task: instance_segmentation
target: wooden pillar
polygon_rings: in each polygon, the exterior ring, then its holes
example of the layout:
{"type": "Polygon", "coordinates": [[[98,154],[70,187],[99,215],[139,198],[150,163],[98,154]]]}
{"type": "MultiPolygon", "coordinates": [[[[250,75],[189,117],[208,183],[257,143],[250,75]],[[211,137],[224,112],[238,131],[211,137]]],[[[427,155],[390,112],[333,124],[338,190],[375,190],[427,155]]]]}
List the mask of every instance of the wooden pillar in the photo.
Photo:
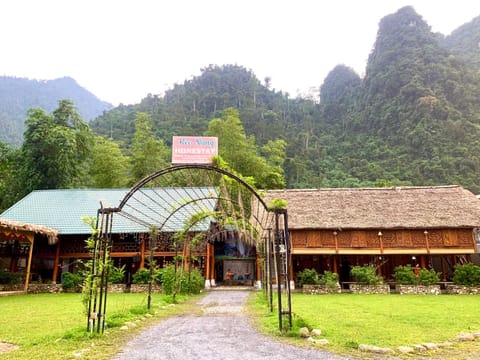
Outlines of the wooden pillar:
{"type": "Polygon", "coordinates": [[[34,239],[34,235],[32,234],[26,236],[28,238],[30,242],[29,255],[27,265],[26,277],[25,282],[24,291],[27,292],[28,290],[30,276],[31,266],[32,257],[33,253],[34,239]]]}
{"type": "Polygon", "coordinates": [[[261,281],[261,259],[258,253],[256,255],[256,278],[257,282],[260,281],[261,281]]]}
{"type": "Polygon", "coordinates": [[[53,273],[52,278],[52,282],[55,284],[58,276],[58,270],[60,254],[60,239],[57,240],[56,249],[54,263],[53,273]]]}
{"type": "Polygon", "coordinates": [[[442,276],[442,280],[445,281],[446,281],[446,275],[447,277],[446,270],[446,266],[444,256],[441,256],[441,260],[442,276]]]}
{"type": "Polygon", "coordinates": [[[210,272],[210,264],[211,266],[210,257],[210,251],[211,244],[207,242],[206,247],[206,256],[205,263],[206,267],[205,272],[205,279],[208,281],[210,281],[211,277],[210,272]]]}
{"type": "Polygon", "coordinates": [[[420,258],[420,267],[423,269],[427,268],[426,267],[426,258],[423,254],[420,258]]]}
{"type": "Polygon", "coordinates": [[[333,272],[338,274],[338,263],[337,259],[338,255],[333,255],[333,272]]]}
{"type": "Polygon", "coordinates": [[[143,235],[142,238],[140,245],[140,260],[139,269],[143,269],[145,265],[145,238],[143,235]]]}
{"type": "Polygon", "coordinates": [[[215,255],[214,244],[211,244],[210,253],[210,259],[209,257],[210,265],[210,280],[213,280],[213,283],[215,283],[216,276],[215,263],[215,255]]]}

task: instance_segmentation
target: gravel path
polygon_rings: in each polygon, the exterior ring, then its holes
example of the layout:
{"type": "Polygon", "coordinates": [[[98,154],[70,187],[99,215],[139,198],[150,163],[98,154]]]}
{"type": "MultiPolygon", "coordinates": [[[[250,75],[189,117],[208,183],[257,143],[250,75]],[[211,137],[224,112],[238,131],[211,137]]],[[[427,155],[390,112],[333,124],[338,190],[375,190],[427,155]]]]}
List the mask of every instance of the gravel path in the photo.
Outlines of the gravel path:
{"type": "Polygon", "coordinates": [[[324,351],[312,349],[301,348],[277,342],[256,332],[252,327],[248,318],[242,312],[244,303],[249,295],[249,291],[234,290],[215,290],[206,295],[198,304],[202,310],[202,315],[187,315],[170,318],[148,329],[126,344],[119,354],[112,359],[117,360],[149,360],[153,359],[172,360],[178,359],[187,360],[191,359],[200,360],[220,359],[225,360],[287,359],[291,360],[318,359],[345,359],[324,351]]]}

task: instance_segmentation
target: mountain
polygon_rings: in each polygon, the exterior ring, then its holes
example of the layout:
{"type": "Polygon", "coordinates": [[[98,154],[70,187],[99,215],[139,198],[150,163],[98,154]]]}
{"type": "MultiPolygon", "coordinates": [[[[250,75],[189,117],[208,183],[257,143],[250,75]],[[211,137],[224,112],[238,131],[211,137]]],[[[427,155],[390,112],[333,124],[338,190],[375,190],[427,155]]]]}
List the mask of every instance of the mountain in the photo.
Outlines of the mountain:
{"type": "MultiPolygon", "coordinates": [[[[323,166],[328,185],[343,185],[374,184],[378,181],[385,183],[423,185],[460,184],[474,191],[480,191],[480,182],[476,175],[480,169],[480,102],[480,73],[468,62],[450,52],[439,44],[437,36],[431,32],[430,27],[412,7],[405,7],[381,20],[374,48],[369,57],[365,76],[357,90],[349,99],[355,103],[348,109],[344,107],[345,115],[337,111],[337,126],[325,126],[322,131],[334,136],[335,142],[329,141],[331,137],[324,137],[328,155],[323,166]]],[[[321,99],[320,106],[325,109],[329,105],[321,99]]]]}
{"type": "Polygon", "coordinates": [[[472,21],[461,26],[455,30],[449,35],[445,37],[440,37],[440,44],[447,49],[453,54],[461,57],[480,71],[480,16],[476,16],[472,21]]]}
{"type": "Polygon", "coordinates": [[[24,122],[27,116],[27,111],[32,108],[39,107],[49,112],[57,108],[59,100],[65,99],[69,99],[73,101],[77,107],[79,113],[85,121],[89,121],[95,118],[103,112],[112,108],[111,104],[100,100],[94,95],[79,85],[74,79],[67,77],[51,80],[34,80],[23,78],[0,76],[0,129],[0,141],[15,145],[21,145],[24,129],[25,131],[24,122]]]}
{"type": "Polygon", "coordinates": [[[155,132],[166,144],[170,144],[172,135],[201,135],[206,129],[209,121],[227,107],[233,106],[239,110],[241,120],[248,135],[253,135],[259,148],[272,139],[281,138],[287,142],[287,156],[284,167],[288,187],[354,187],[359,186],[459,184],[475,192],[480,192],[480,101],[480,74],[474,61],[476,50],[472,50],[470,57],[466,55],[475,43],[478,32],[477,20],[462,26],[448,37],[432,33],[431,28],[413,8],[408,6],[384,17],[380,22],[376,40],[368,61],[364,79],[344,65],[335,66],[320,87],[320,102],[304,98],[290,98],[289,94],[270,89],[268,78],[262,84],[251,71],[236,65],[210,66],[202,70],[201,75],[177,85],[163,96],[149,96],[136,105],[118,107],[105,113],[90,124],[95,132],[112,137],[127,147],[133,137],[135,113],[141,111],[150,114],[155,132]],[[457,49],[447,44],[460,34],[469,41],[457,49]]]}

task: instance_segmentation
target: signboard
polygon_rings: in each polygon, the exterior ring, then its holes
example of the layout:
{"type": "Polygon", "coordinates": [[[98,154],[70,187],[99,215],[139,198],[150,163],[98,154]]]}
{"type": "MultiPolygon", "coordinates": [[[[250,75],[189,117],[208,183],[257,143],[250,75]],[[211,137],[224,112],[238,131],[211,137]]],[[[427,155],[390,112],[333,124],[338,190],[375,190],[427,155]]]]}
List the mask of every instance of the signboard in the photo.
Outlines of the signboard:
{"type": "Polygon", "coordinates": [[[212,163],[212,157],[218,155],[218,137],[207,137],[185,136],[173,136],[172,147],[172,164],[208,164],[212,163]]]}

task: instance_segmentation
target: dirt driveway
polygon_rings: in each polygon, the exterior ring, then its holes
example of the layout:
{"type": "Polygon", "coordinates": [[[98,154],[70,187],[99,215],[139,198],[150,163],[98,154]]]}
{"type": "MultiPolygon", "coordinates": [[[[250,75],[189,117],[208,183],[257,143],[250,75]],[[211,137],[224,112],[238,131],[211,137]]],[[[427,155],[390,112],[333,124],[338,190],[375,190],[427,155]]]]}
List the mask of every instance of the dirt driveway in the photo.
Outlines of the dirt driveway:
{"type": "Polygon", "coordinates": [[[216,290],[208,293],[198,304],[202,310],[202,315],[187,315],[170,318],[148,329],[126,344],[119,354],[112,359],[117,360],[128,360],[153,359],[172,360],[176,359],[187,360],[191,359],[200,360],[220,359],[225,360],[287,359],[291,360],[344,359],[324,351],[300,348],[277,342],[257,333],[252,327],[248,318],[242,313],[243,305],[249,295],[249,291],[235,290],[216,290]]]}

